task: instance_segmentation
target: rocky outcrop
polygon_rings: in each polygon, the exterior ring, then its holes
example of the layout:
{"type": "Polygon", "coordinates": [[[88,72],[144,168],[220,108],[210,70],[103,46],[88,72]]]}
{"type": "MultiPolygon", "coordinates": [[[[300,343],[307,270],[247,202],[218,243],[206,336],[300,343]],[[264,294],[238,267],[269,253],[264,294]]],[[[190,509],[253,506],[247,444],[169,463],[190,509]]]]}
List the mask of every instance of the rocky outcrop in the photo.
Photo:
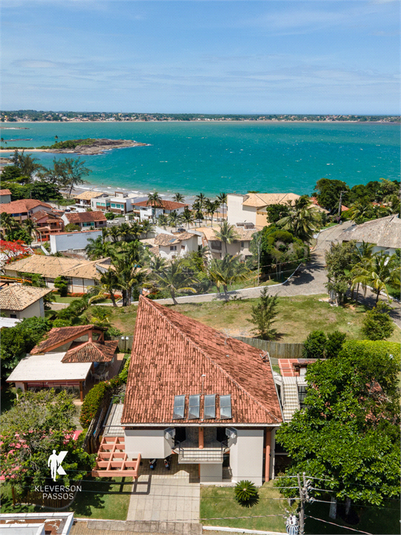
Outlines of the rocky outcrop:
{"type": "Polygon", "coordinates": [[[139,146],[148,146],[147,144],[134,141],[135,140],[123,140],[101,139],[97,139],[90,144],[86,144],[78,145],[73,149],[50,149],[44,150],[47,152],[65,154],[95,155],[104,153],[106,151],[119,148],[127,148],[139,146]]]}

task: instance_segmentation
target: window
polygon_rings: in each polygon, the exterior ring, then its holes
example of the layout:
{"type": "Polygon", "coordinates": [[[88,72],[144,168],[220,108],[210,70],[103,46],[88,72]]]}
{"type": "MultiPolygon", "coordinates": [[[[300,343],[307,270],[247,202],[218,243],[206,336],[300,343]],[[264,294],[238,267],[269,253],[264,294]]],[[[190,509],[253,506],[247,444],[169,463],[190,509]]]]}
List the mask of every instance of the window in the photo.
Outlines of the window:
{"type": "Polygon", "coordinates": [[[242,240],[240,244],[241,248],[245,247],[244,246],[244,242],[242,240]]]}
{"type": "Polygon", "coordinates": [[[223,419],[230,419],[232,418],[231,399],[231,395],[221,395],[220,398],[220,418],[223,419]]]}
{"type": "Polygon", "coordinates": [[[113,208],[115,208],[116,207],[115,203],[112,203],[111,206],[113,208]]]}
{"type": "Polygon", "coordinates": [[[177,246],[170,246],[170,251],[176,251],[177,250],[177,246]]]}
{"type": "Polygon", "coordinates": [[[189,409],[188,418],[191,419],[196,419],[200,417],[200,395],[190,395],[189,398],[189,409]]]}
{"type": "Polygon", "coordinates": [[[214,419],[216,416],[215,400],[216,396],[214,395],[205,395],[204,398],[204,418],[207,419],[214,419]]]}
{"type": "Polygon", "coordinates": [[[306,395],[306,386],[300,386],[299,384],[298,389],[298,396],[301,410],[305,405],[304,402],[306,395]]]}
{"type": "Polygon", "coordinates": [[[185,250],[185,246],[183,245],[181,245],[181,250],[185,250]]]}
{"type": "Polygon", "coordinates": [[[211,241],[211,248],[217,250],[219,250],[219,252],[222,248],[222,242],[218,241],[211,241]]]}
{"type": "Polygon", "coordinates": [[[178,395],[174,397],[173,420],[174,419],[184,419],[185,407],[185,395],[178,395]]]}

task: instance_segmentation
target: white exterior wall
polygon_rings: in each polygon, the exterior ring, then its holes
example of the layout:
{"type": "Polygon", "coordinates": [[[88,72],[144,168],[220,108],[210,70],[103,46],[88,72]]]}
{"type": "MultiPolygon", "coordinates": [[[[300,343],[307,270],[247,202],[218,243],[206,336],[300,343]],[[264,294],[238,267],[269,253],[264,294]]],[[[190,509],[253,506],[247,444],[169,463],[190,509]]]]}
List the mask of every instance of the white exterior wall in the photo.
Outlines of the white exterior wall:
{"type": "MultiPolygon", "coordinates": [[[[395,249],[391,248],[383,247],[375,245],[373,248],[372,253],[383,252],[388,255],[391,256],[395,254],[395,249]]],[[[356,244],[358,248],[362,246],[362,242],[357,242],[356,244]]]]}
{"type": "Polygon", "coordinates": [[[263,469],[264,429],[247,429],[237,428],[237,437],[230,449],[230,465],[232,472],[232,481],[236,483],[242,480],[249,480],[258,486],[262,486],[263,469]]]}
{"type": "Polygon", "coordinates": [[[217,464],[200,464],[200,483],[204,483],[213,484],[221,482],[223,479],[223,475],[222,462],[217,464]]]}
{"type": "Polygon", "coordinates": [[[2,309],[2,311],[7,317],[11,317],[11,314],[15,314],[16,318],[21,320],[26,318],[37,317],[44,317],[44,311],[43,298],[40,298],[39,300],[27,307],[22,311],[18,311],[8,310],[2,309]]]}
{"type": "Polygon", "coordinates": [[[86,293],[89,289],[89,288],[94,286],[96,284],[95,283],[94,279],[86,279],[79,277],[73,277],[70,279],[69,288],[69,292],[74,293],[86,293]]]}
{"type": "Polygon", "coordinates": [[[229,224],[234,224],[238,222],[243,222],[242,211],[242,205],[244,197],[243,195],[233,194],[227,194],[227,220],[229,224]]]}
{"type": "Polygon", "coordinates": [[[96,240],[100,236],[102,236],[102,230],[95,230],[88,232],[78,232],[55,234],[50,234],[50,245],[51,253],[54,254],[60,251],[64,251],[72,249],[84,249],[88,245],[88,241],[91,237],[91,239],[96,240]]]}
{"type": "Polygon", "coordinates": [[[174,258],[179,256],[183,256],[190,252],[194,252],[198,251],[198,238],[199,237],[195,236],[191,238],[175,245],[172,247],[176,247],[176,250],[170,250],[171,245],[163,246],[159,246],[159,254],[161,258],[169,259],[170,260],[174,258]]]}
{"type": "Polygon", "coordinates": [[[138,453],[140,453],[142,458],[147,459],[163,459],[171,454],[172,450],[164,436],[164,429],[125,429],[125,451],[129,458],[136,458],[138,453]]]}

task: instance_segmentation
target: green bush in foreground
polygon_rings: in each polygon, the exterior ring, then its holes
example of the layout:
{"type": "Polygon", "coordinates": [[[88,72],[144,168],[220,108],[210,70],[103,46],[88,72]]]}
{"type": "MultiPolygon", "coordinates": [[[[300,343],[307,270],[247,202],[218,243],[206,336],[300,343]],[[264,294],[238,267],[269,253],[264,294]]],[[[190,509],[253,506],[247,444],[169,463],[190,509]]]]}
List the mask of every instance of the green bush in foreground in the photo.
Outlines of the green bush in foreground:
{"type": "Polygon", "coordinates": [[[247,480],[242,480],[236,484],[235,489],[235,497],[239,504],[245,506],[249,507],[255,504],[259,500],[258,492],[255,486],[251,481],[247,480]]]}
{"type": "Polygon", "coordinates": [[[383,340],[390,337],[394,330],[394,324],[388,313],[390,308],[387,304],[380,300],[373,309],[367,312],[363,324],[362,331],[367,339],[375,341],[376,340],[383,340]]]}

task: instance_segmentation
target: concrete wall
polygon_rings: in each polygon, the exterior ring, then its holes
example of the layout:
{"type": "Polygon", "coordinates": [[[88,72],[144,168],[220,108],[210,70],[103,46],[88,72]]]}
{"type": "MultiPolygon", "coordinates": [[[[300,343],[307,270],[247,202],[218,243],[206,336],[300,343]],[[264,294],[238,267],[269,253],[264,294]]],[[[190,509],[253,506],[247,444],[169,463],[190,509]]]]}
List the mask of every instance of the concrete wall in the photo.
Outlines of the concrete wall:
{"type": "Polygon", "coordinates": [[[164,436],[164,429],[127,429],[124,431],[125,435],[125,450],[129,457],[135,458],[139,452],[144,459],[154,459],[152,458],[162,459],[171,454],[172,450],[164,436]]]}
{"type": "Polygon", "coordinates": [[[222,462],[217,464],[200,464],[200,482],[203,483],[213,484],[221,482],[223,478],[222,467],[222,462]]]}
{"type": "Polygon", "coordinates": [[[96,240],[100,236],[102,236],[102,230],[92,230],[94,231],[82,232],[76,232],[57,234],[50,234],[50,243],[51,253],[54,254],[57,252],[70,250],[71,249],[85,249],[86,245],[87,245],[90,238],[96,240]]]}
{"type": "Polygon", "coordinates": [[[264,436],[264,429],[247,429],[237,428],[237,436],[236,440],[232,445],[230,449],[230,465],[232,472],[232,481],[235,483],[242,480],[249,480],[258,486],[262,486],[263,470],[263,458],[264,436]]]}
{"type": "Polygon", "coordinates": [[[242,211],[242,205],[244,197],[243,195],[231,194],[227,194],[227,220],[229,224],[234,224],[238,222],[243,222],[242,211]]]}

